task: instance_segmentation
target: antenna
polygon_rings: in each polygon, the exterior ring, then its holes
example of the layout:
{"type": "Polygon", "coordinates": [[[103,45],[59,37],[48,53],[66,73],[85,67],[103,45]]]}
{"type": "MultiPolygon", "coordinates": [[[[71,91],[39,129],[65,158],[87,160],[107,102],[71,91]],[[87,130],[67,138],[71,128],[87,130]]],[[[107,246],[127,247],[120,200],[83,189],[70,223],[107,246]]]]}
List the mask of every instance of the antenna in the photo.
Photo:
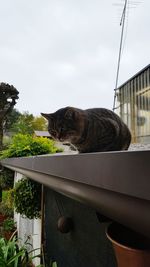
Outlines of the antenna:
{"type": "Polygon", "coordinates": [[[119,50],[118,60],[117,69],[115,85],[115,90],[114,88],[115,93],[114,95],[113,110],[117,109],[115,107],[116,98],[117,94],[116,91],[117,93],[118,82],[120,67],[120,62],[122,53],[122,49],[124,33],[125,22],[126,18],[127,10],[131,8],[135,8],[135,7],[143,2],[142,0],[140,1],[136,1],[132,0],[134,1],[124,0],[119,0],[121,1],[120,3],[116,3],[112,5],[118,6],[119,6],[119,7],[123,5],[123,10],[121,16],[120,22],[120,26],[122,26],[121,33],[120,43],[119,50]],[[124,4],[122,3],[121,2],[124,2],[124,4]]]}
{"type": "Polygon", "coordinates": [[[127,4],[128,0],[125,0],[125,1],[121,17],[120,22],[120,26],[122,26],[121,32],[121,36],[119,50],[118,61],[117,68],[116,79],[115,83],[115,87],[114,92],[115,90],[114,99],[113,106],[113,110],[115,110],[115,106],[116,98],[117,95],[116,92],[118,84],[119,72],[120,68],[120,64],[122,49],[123,38],[124,34],[124,30],[126,15],[127,4]]]}

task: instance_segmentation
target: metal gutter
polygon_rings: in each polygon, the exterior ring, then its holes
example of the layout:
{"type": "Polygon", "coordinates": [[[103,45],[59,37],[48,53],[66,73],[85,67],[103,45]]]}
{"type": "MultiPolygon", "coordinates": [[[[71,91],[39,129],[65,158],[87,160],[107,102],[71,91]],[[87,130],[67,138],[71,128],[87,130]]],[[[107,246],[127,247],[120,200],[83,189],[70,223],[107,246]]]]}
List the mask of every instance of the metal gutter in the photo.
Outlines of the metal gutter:
{"type": "Polygon", "coordinates": [[[150,166],[149,161],[150,155],[150,151],[125,151],[123,152],[113,152],[69,155],[59,154],[47,156],[41,156],[25,158],[9,159],[3,160],[1,161],[2,165],[20,173],[47,186],[56,191],[91,207],[102,214],[147,236],[150,237],[150,172],[150,166]]]}

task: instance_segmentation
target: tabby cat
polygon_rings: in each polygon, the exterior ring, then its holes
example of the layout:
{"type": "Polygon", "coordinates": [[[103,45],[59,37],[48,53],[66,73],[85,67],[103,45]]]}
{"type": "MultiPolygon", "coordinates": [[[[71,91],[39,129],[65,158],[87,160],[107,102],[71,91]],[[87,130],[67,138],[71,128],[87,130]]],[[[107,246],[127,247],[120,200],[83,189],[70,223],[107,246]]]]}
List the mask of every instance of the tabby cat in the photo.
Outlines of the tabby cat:
{"type": "Polygon", "coordinates": [[[130,132],[128,128],[120,118],[120,117],[110,110],[103,108],[96,108],[88,109],[84,110],[72,107],[66,107],[61,109],[60,109],[53,113],[49,114],[41,113],[48,121],[48,130],[53,138],[62,142],[67,141],[74,145],[80,153],[99,152],[106,151],[110,151],[127,150],[130,144],[131,140],[131,136],[130,132]]]}

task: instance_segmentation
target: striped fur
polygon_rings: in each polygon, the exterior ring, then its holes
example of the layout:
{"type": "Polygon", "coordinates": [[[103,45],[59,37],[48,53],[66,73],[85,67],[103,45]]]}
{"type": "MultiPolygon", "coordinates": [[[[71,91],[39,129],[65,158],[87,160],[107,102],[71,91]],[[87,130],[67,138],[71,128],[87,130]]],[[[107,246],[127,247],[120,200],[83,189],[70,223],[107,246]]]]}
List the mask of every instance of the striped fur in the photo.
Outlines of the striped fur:
{"type": "Polygon", "coordinates": [[[130,132],[128,128],[125,124],[120,118],[120,117],[110,110],[102,108],[96,108],[84,110],[71,107],[68,107],[57,110],[55,113],[47,114],[41,113],[49,122],[48,126],[48,130],[53,137],[57,140],[63,141],[68,141],[74,145],[80,153],[100,152],[107,151],[112,151],[127,150],[130,144],[131,140],[131,136],[130,132]]]}

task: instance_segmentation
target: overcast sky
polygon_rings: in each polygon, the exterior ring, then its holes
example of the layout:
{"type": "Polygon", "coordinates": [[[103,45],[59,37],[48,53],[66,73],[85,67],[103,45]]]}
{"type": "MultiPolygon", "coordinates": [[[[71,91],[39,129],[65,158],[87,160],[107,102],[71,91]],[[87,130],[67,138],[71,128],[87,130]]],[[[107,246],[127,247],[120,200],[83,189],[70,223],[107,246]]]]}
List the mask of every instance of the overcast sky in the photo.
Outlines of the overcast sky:
{"type": "MultiPolygon", "coordinates": [[[[26,111],[38,115],[42,112],[52,112],[60,108],[68,105],[81,108],[104,107],[112,109],[115,82],[119,47],[121,28],[119,24],[122,8],[124,8],[113,4],[125,3],[121,0],[32,0],[6,0],[4,1],[0,0],[0,81],[12,84],[19,90],[19,98],[16,108],[21,112],[26,111]]],[[[142,2],[134,8],[130,7],[125,32],[125,39],[123,52],[120,69],[119,84],[124,82],[138,71],[150,63],[150,18],[149,14],[150,8],[150,0],[138,0],[142,2]]]]}

